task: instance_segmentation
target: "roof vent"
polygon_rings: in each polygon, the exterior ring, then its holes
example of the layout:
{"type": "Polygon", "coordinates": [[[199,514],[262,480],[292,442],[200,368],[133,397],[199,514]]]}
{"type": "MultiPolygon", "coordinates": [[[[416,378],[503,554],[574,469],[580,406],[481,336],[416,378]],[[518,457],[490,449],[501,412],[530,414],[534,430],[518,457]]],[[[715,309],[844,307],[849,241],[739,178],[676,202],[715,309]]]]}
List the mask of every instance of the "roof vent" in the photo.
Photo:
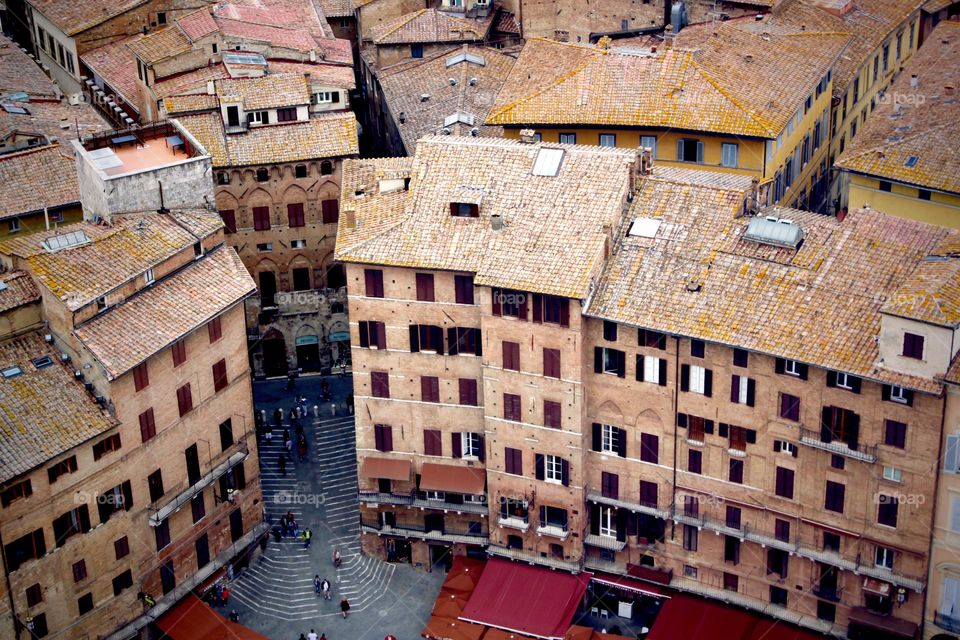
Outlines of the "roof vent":
{"type": "Polygon", "coordinates": [[[16,377],[22,374],[22,369],[16,365],[12,365],[7,367],[0,369],[0,374],[2,374],[3,378],[8,379],[16,377]]]}
{"type": "Polygon", "coordinates": [[[468,84],[471,86],[476,86],[478,82],[478,80],[476,77],[472,77],[468,80],[468,84]]]}
{"type": "Polygon", "coordinates": [[[663,221],[655,218],[641,217],[635,219],[630,226],[628,233],[628,237],[655,238],[658,231],[663,221]]]}
{"type": "Polygon", "coordinates": [[[800,226],[789,220],[770,216],[762,218],[758,217],[751,219],[744,237],[745,239],[764,244],[785,248],[798,249],[804,238],[804,232],[800,226]]]}
{"type": "Polygon", "coordinates": [[[444,127],[442,130],[442,134],[445,135],[451,135],[452,131],[449,127],[444,127]]]}
{"type": "Polygon", "coordinates": [[[470,135],[476,138],[479,134],[479,130],[476,126],[470,130],[470,135]]]}
{"type": "Polygon", "coordinates": [[[401,111],[398,117],[399,121],[402,125],[406,120],[406,116],[405,112],[401,111]]]}
{"type": "Polygon", "coordinates": [[[429,94],[421,94],[420,99],[421,102],[426,102],[429,100],[430,96],[429,94]]]}
{"type": "Polygon", "coordinates": [[[455,78],[451,77],[449,79],[448,77],[448,82],[450,85],[451,86],[456,86],[458,81],[455,78]]]}

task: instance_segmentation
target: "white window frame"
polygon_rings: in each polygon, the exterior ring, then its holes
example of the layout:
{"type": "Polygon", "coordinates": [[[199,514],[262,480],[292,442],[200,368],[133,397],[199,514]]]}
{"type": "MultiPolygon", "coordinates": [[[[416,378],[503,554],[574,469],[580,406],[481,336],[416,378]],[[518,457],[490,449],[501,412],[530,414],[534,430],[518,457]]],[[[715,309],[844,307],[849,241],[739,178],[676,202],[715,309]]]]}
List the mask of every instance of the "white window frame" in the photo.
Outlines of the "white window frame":
{"type": "Polygon", "coordinates": [[[619,353],[619,350],[607,347],[604,347],[603,354],[603,374],[618,375],[616,364],[611,368],[609,360],[611,355],[615,353],[619,353]]]}
{"type": "Polygon", "coordinates": [[[148,268],[145,272],[144,276],[145,280],[145,284],[149,285],[155,283],[155,277],[153,268],[148,268]]]}
{"type": "Polygon", "coordinates": [[[479,459],[480,451],[480,434],[475,432],[461,432],[461,445],[462,457],[468,459],[479,459]]]}
{"type": "Polygon", "coordinates": [[[22,224],[20,219],[15,217],[16,218],[11,218],[8,222],[8,233],[16,233],[22,230],[22,224]]]}
{"type": "Polygon", "coordinates": [[[797,448],[796,444],[786,441],[781,441],[781,445],[780,453],[783,453],[792,457],[797,448]]]}
{"type": "Polygon", "coordinates": [[[425,491],[426,500],[432,501],[436,501],[445,502],[446,498],[445,492],[441,491],[425,491]]]}
{"type": "Polygon", "coordinates": [[[556,455],[546,454],[544,457],[544,478],[547,483],[562,484],[562,458],[556,455]]]}
{"type": "Polygon", "coordinates": [[[944,456],[943,471],[946,473],[957,473],[960,469],[960,434],[948,434],[946,437],[946,444],[944,456]]]}
{"type": "Polygon", "coordinates": [[[306,241],[303,239],[292,239],[291,242],[291,249],[302,249],[306,247],[306,241]]]}
{"type": "Polygon", "coordinates": [[[789,359],[785,359],[784,366],[784,373],[795,376],[800,376],[799,363],[798,361],[789,359]]]}
{"type": "Polygon", "coordinates": [[[272,243],[257,243],[257,251],[262,252],[273,251],[272,243]]]}
{"type": "Polygon", "coordinates": [[[737,168],[739,165],[739,145],[736,143],[721,143],[721,167],[737,168]],[[732,163],[728,162],[728,155],[732,155],[732,163]]]}
{"type": "Polygon", "coordinates": [[[612,148],[616,147],[616,134],[608,133],[601,133],[598,140],[599,142],[599,146],[603,147],[612,148]],[[613,144],[604,144],[609,141],[613,144]]]}
{"type": "Polygon", "coordinates": [[[257,110],[249,112],[251,115],[251,123],[262,124],[264,119],[264,114],[267,114],[267,119],[269,120],[269,110],[257,110]]]}
{"type": "Polygon", "coordinates": [[[950,507],[951,511],[949,529],[955,533],[960,533],[960,495],[952,494],[950,497],[950,507]]]}
{"type": "Polygon", "coordinates": [[[750,379],[742,376],[739,378],[738,397],[738,404],[746,405],[748,401],[748,397],[749,385],[750,379]]]}
{"type": "Polygon", "coordinates": [[[617,429],[614,425],[602,424],[601,427],[601,452],[614,454],[617,453],[618,439],[617,429]]]}
{"type": "Polygon", "coordinates": [[[696,365],[689,365],[689,391],[694,393],[703,394],[705,393],[705,378],[706,368],[696,365]]]}
{"type": "Polygon", "coordinates": [[[463,499],[465,503],[481,504],[486,502],[486,496],[478,494],[464,494],[463,499]]]}
{"type": "Polygon", "coordinates": [[[644,359],[644,373],[643,377],[644,381],[656,384],[660,384],[660,358],[645,356],[644,359]]]}
{"type": "Polygon", "coordinates": [[[876,567],[889,569],[892,570],[894,565],[896,553],[893,549],[884,547],[878,545],[875,549],[875,556],[874,561],[876,567]]]}
{"type": "Polygon", "coordinates": [[[836,372],[836,386],[843,389],[850,390],[854,389],[850,380],[851,376],[849,374],[842,372],[836,372]]]}
{"type": "Polygon", "coordinates": [[[890,401],[902,404],[907,404],[906,389],[902,387],[895,385],[891,385],[890,390],[890,401]]]}
{"type": "Polygon", "coordinates": [[[617,534],[616,525],[615,508],[610,506],[603,505],[600,507],[599,524],[599,535],[604,537],[615,538],[617,534]]]}
{"type": "Polygon", "coordinates": [[[332,97],[333,91],[319,91],[312,94],[313,104],[331,104],[333,101],[332,97]]]}
{"type": "Polygon", "coordinates": [[[887,466],[883,466],[883,479],[889,481],[898,483],[902,482],[902,470],[898,468],[894,467],[887,466]]]}
{"type": "Polygon", "coordinates": [[[559,134],[558,138],[561,144],[577,144],[577,137],[576,132],[563,132],[559,134]],[[565,139],[569,140],[572,135],[572,141],[565,141],[565,139]]]}
{"type": "Polygon", "coordinates": [[[657,136],[641,136],[640,141],[640,146],[643,148],[650,148],[652,158],[656,159],[657,155],[657,136]]]}

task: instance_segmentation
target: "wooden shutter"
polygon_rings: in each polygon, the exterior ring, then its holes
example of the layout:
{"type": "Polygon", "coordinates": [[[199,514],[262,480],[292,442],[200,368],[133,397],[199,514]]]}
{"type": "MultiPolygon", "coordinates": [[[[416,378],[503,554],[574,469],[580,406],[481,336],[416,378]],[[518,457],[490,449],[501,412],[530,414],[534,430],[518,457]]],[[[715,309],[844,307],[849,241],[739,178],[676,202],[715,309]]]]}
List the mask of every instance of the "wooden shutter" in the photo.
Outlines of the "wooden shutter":
{"type": "Polygon", "coordinates": [[[847,439],[847,444],[850,449],[855,450],[858,448],[859,431],[860,418],[858,414],[848,410],[844,410],[845,414],[848,438],[847,439]]]}
{"type": "Polygon", "coordinates": [[[543,320],[543,296],[540,294],[533,294],[532,307],[532,318],[534,323],[541,323],[543,320]]]}
{"type": "Polygon", "coordinates": [[[519,319],[524,321],[528,320],[528,302],[529,295],[515,291],[515,295],[520,296],[519,313],[519,319]]]}
{"type": "Polygon", "coordinates": [[[227,386],[228,380],[225,360],[223,358],[212,366],[212,372],[215,392],[221,390],[227,386]]]}
{"type": "Polygon", "coordinates": [[[628,443],[627,432],[623,429],[616,429],[617,436],[616,443],[618,456],[622,458],[627,458],[627,451],[628,443]]]}
{"type": "Polygon", "coordinates": [[[459,351],[458,329],[455,327],[451,327],[447,329],[447,337],[448,351],[449,355],[457,355],[459,351]]]}
{"type": "Polygon", "coordinates": [[[602,451],[602,425],[599,423],[593,423],[592,428],[592,449],[595,451],[602,451]]]}
{"type": "Polygon", "coordinates": [[[832,388],[837,386],[837,372],[830,370],[826,371],[826,386],[832,388]]]}
{"type": "Polygon", "coordinates": [[[601,507],[599,504],[590,504],[590,534],[599,536],[600,529],[601,507]]]}
{"type": "Polygon", "coordinates": [[[563,327],[569,327],[570,322],[570,318],[569,299],[563,298],[560,302],[560,325],[563,327]]]}
{"type": "Polygon", "coordinates": [[[419,352],[420,348],[419,331],[419,325],[413,324],[409,325],[410,352],[419,352]]]}
{"type": "Polygon", "coordinates": [[[502,316],[502,290],[498,288],[491,289],[492,299],[492,316],[502,316]]]}
{"type": "Polygon", "coordinates": [[[627,530],[627,520],[628,512],[623,509],[616,509],[616,538],[619,542],[623,542],[626,540],[627,530]]]}
{"type": "Polygon", "coordinates": [[[657,464],[659,457],[659,439],[656,435],[643,433],[641,435],[641,459],[646,462],[657,464]]]}
{"type": "Polygon", "coordinates": [[[659,386],[667,386],[667,360],[662,357],[659,361],[659,386]]]}
{"type": "Polygon", "coordinates": [[[458,459],[462,458],[462,434],[459,432],[455,432],[451,434],[452,456],[453,458],[458,459]]]}
{"type": "Polygon", "coordinates": [[[625,373],[626,369],[625,362],[625,356],[626,354],[622,351],[616,351],[617,357],[617,375],[621,378],[625,378],[625,373]]]}
{"type": "Polygon", "coordinates": [[[681,391],[689,391],[690,366],[687,364],[682,364],[681,367],[681,384],[680,382],[681,391]]]}
{"type": "Polygon", "coordinates": [[[603,348],[598,346],[594,348],[594,369],[595,373],[603,373],[603,348]]]}
{"type": "Polygon", "coordinates": [[[479,448],[477,458],[478,456],[478,461],[482,463],[485,462],[485,436],[481,434],[479,437],[479,448]]]}
{"type": "Polygon", "coordinates": [[[852,393],[861,394],[862,382],[861,378],[853,376],[847,376],[850,383],[852,393]]]}
{"type": "Polygon", "coordinates": [[[797,369],[800,379],[804,380],[808,380],[808,365],[803,363],[797,363],[797,369]]]}
{"type": "Polygon", "coordinates": [[[561,484],[564,486],[569,486],[570,480],[570,475],[569,462],[565,458],[561,460],[561,484]]]}
{"type": "Polygon", "coordinates": [[[139,422],[142,440],[142,442],[146,442],[154,436],[156,432],[153,407],[151,407],[139,415],[139,422]]]}
{"type": "Polygon", "coordinates": [[[755,406],[755,399],[756,387],[755,380],[751,379],[747,379],[747,406],[751,407],[755,406]]]}
{"type": "Polygon", "coordinates": [[[739,403],[739,397],[741,378],[739,375],[732,375],[730,401],[734,403],[739,403]]]}
{"type": "Polygon", "coordinates": [[[134,369],[134,377],[135,391],[139,391],[149,385],[148,366],[146,362],[143,362],[134,369]]]}
{"type": "Polygon", "coordinates": [[[636,364],[635,379],[638,381],[644,381],[644,356],[637,353],[636,358],[636,364]]]}
{"type": "Polygon", "coordinates": [[[368,329],[368,321],[361,321],[358,323],[359,333],[359,346],[365,348],[370,346],[369,336],[368,329]]]}
{"type": "Polygon", "coordinates": [[[443,336],[443,331],[442,327],[432,326],[429,328],[431,339],[431,345],[439,356],[444,354],[443,336]]]}
{"type": "Polygon", "coordinates": [[[833,429],[833,422],[834,412],[832,407],[823,407],[821,419],[821,441],[825,443],[829,443],[832,441],[833,429]]]}
{"type": "Polygon", "coordinates": [[[775,372],[779,374],[785,374],[785,359],[781,358],[775,358],[775,372]]]}
{"type": "Polygon", "coordinates": [[[225,228],[225,232],[229,234],[236,233],[237,228],[236,225],[236,221],[235,210],[222,210],[219,212],[225,228]]]}
{"type": "Polygon", "coordinates": [[[417,301],[434,301],[434,276],[431,274],[426,274],[419,273],[415,274],[416,286],[417,301]]]}
{"type": "Polygon", "coordinates": [[[545,460],[543,454],[535,454],[535,478],[538,480],[544,480],[545,476],[545,460]]]}
{"type": "Polygon", "coordinates": [[[712,396],[712,387],[713,377],[712,370],[708,369],[705,369],[704,378],[704,394],[707,398],[712,396]]]}
{"type": "Polygon", "coordinates": [[[192,397],[190,383],[188,383],[177,389],[177,395],[179,414],[181,417],[187,413],[192,409],[192,397]]]}

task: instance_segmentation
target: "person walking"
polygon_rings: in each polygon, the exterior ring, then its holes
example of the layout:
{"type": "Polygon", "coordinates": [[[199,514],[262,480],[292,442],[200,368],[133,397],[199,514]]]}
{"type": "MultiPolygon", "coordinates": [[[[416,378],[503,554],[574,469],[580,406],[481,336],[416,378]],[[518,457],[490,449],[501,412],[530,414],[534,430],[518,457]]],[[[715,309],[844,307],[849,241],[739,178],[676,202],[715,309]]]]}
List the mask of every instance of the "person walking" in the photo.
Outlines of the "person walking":
{"type": "Polygon", "coordinates": [[[347,618],[350,607],[350,604],[345,596],[341,598],[340,605],[343,619],[347,618]]]}
{"type": "Polygon", "coordinates": [[[332,560],[335,568],[339,568],[342,562],[342,558],[340,552],[338,548],[334,548],[332,556],[332,560]]]}
{"type": "Polygon", "coordinates": [[[285,456],[282,452],[278,458],[278,465],[281,473],[284,478],[287,474],[286,469],[287,461],[285,456]]]}
{"type": "Polygon", "coordinates": [[[311,629],[309,634],[307,636],[307,640],[318,640],[318,636],[316,632],[312,629],[311,629]]]}
{"type": "Polygon", "coordinates": [[[306,636],[302,633],[301,633],[298,639],[299,640],[307,640],[306,636]]]}
{"type": "Polygon", "coordinates": [[[298,453],[300,462],[306,462],[307,445],[306,438],[301,433],[300,440],[298,446],[298,453]]]}
{"type": "Polygon", "coordinates": [[[288,455],[292,455],[293,447],[293,440],[288,437],[285,441],[284,445],[287,453],[288,455]]]}
{"type": "Polygon", "coordinates": [[[230,622],[231,621],[235,623],[239,623],[239,614],[236,609],[232,609],[229,615],[230,622]]]}
{"type": "Polygon", "coordinates": [[[331,600],[331,584],[325,577],[320,584],[321,593],[322,593],[325,600],[331,600]]]}
{"type": "Polygon", "coordinates": [[[303,533],[304,539],[304,549],[309,549],[310,547],[312,536],[312,529],[306,528],[303,533]]]}
{"type": "Polygon", "coordinates": [[[322,582],[318,574],[314,576],[313,582],[316,596],[320,598],[322,587],[322,582]]]}
{"type": "Polygon", "coordinates": [[[229,601],[229,588],[225,585],[224,585],[221,596],[221,602],[223,606],[227,606],[229,601]]]}

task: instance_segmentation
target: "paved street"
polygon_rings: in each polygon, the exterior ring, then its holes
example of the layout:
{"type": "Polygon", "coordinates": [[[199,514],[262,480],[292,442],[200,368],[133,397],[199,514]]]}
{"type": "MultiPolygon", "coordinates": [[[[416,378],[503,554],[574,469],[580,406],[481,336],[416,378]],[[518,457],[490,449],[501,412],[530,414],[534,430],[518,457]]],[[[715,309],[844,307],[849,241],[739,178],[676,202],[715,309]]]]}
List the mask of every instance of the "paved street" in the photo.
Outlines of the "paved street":
{"type": "Polygon", "coordinates": [[[416,571],[406,565],[396,566],[359,554],[356,463],[353,416],[348,415],[344,400],[351,389],[350,378],[327,377],[338,410],[332,416],[330,403],[320,404],[320,377],[300,378],[296,390],[286,391],[286,380],[255,382],[256,408],[266,410],[270,423],[275,407],[285,408],[284,428],[295,434],[288,417],[298,395],[307,396],[309,418],[302,421],[309,445],[306,462],[297,462],[296,447],[283,476],[277,462],[283,449],[282,430],[274,429],[272,442],[259,442],[266,516],[275,524],[290,510],[300,525],[314,531],[310,549],[303,549],[303,543],[287,537],[278,543],[271,538],[265,555],[234,580],[231,605],[240,612],[242,623],[276,640],[295,640],[312,628],[327,635],[328,640],[381,640],[389,631],[402,640],[418,638],[444,576],[416,571]],[[328,578],[334,587],[330,602],[314,595],[313,575],[328,578]],[[350,616],[344,621],[339,613],[339,600],[346,595],[351,605],[350,616]],[[333,547],[339,547],[343,560],[340,570],[335,570],[331,561],[333,547]],[[319,417],[313,417],[313,405],[320,405],[319,417]]]}

